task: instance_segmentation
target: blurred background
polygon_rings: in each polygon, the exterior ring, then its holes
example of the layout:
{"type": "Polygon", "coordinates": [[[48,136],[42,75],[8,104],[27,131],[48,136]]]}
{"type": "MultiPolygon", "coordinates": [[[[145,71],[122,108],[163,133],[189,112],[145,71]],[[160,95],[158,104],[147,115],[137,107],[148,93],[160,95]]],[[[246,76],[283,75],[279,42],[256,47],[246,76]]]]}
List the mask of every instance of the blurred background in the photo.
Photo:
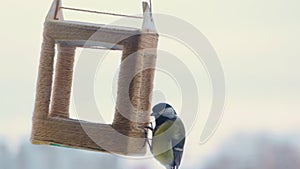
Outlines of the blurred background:
{"type": "MultiPolygon", "coordinates": [[[[300,1],[296,0],[258,0],[198,1],[194,0],[178,1],[153,1],[153,11],[181,18],[194,26],[206,36],[217,52],[224,71],[226,82],[226,101],[223,117],[214,135],[206,142],[200,144],[199,139],[208,115],[211,102],[211,83],[203,65],[194,62],[195,55],[183,45],[168,37],[160,37],[159,49],[175,53],[190,69],[195,78],[200,99],[199,108],[193,127],[188,130],[187,141],[181,169],[215,169],[219,168],[228,169],[300,169],[300,114],[300,75],[299,71],[300,57],[299,39],[300,35],[300,13],[298,9],[300,1]]],[[[0,55],[1,59],[0,66],[0,92],[0,169],[55,169],[82,168],[93,169],[100,168],[121,169],[126,168],[145,169],[164,168],[151,157],[143,158],[130,158],[117,155],[54,147],[30,145],[31,119],[33,110],[36,82],[44,19],[52,2],[51,0],[37,1],[2,1],[0,18],[2,23],[0,29],[1,46],[0,55]]],[[[115,57],[106,57],[100,70],[96,75],[95,80],[96,88],[95,99],[103,111],[102,115],[108,124],[112,119],[114,106],[113,91],[114,80],[119,62],[118,53],[111,52],[106,55],[115,57]],[[101,78],[108,79],[106,84],[102,84],[101,78]],[[107,91],[102,97],[98,95],[104,90],[107,91]],[[106,86],[111,90],[105,90],[106,86]]],[[[122,1],[100,0],[63,0],[63,5],[72,7],[129,14],[141,14],[141,0],[122,1]]],[[[181,107],[180,89],[174,81],[167,83],[172,78],[163,72],[157,72],[155,82],[154,101],[165,100],[173,105],[178,111],[181,107]]],[[[118,21],[113,17],[65,11],[66,19],[100,23],[110,23],[118,21]]],[[[74,109],[72,104],[72,117],[81,119],[74,109]]],[[[78,50],[76,58],[86,51],[78,50]]],[[[91,121],[98,121],[87,117],[83,117],[91,121]]]]}

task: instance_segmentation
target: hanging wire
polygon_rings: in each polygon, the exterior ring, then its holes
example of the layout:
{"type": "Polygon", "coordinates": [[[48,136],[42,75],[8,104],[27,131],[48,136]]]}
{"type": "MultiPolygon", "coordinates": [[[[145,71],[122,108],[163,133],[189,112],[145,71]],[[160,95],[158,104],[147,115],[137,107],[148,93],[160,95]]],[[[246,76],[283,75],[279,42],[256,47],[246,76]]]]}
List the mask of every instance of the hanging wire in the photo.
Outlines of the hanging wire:
{"type": "Polygon", "coordinates": [[[59,7],[62,9],[77,11],[92,13],[107,15],[115,16],[124,17],[139,19],[143,19],[143,17],[130,15],[121,14],[106,12],[97,11],[82,9],[77,8],[65,7],[59,7]]]}
{"type": "Polygon", "coordinates": [[[152,15],[152,0],[149,0],[150,8],[150,12],[152,15]]]}
{"type": "MultiPolygon", "coordinates": [[[[109,15],[114,16],[125,17],[139,19],[144,19],[144,17],[131,15],[120,14],[116,13],[105,12],[90,10],[76,8],[68,7],[58,7],[61,9],[69,10],[78,11],[92,13],[98,14],[109,15]]],[[[152,16],[152,0],[149,0],[150,15],[151,14],[152,16]]]]}

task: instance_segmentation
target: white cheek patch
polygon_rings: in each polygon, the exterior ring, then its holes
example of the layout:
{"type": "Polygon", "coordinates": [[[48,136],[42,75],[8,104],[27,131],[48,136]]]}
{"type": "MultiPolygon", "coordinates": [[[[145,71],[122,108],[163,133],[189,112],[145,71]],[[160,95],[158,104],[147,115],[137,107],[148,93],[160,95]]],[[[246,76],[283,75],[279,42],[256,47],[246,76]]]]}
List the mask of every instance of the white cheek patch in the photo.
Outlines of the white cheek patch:
{"type": "Polygon", "coordinates": [[[168,118],[172,119],[176,117],[176,115],[173,109],[174,108],[168,108],[164,109],[164,111],[160,113],[163,113],[161,115],[168,118]]]}

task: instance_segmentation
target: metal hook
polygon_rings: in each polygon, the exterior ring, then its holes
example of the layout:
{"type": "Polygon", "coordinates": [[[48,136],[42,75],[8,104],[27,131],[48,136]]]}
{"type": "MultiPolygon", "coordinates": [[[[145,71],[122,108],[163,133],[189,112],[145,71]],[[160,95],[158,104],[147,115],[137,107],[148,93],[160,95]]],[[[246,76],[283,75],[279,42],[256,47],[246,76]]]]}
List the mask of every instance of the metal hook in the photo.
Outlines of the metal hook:
{"type": "Polygon", "coordinates": [[[141,0],[149,5],[149,11],[152,16],[152,0],[148,0],[148,2],[146,0],[141,0]],[[148,3],[149,2],[149,3],[148,3]]]}
{"type": "Polygon", "coordinates": [[[152,13],[152,0],[149,0],[150,9],[151,15],[152,13]]]}

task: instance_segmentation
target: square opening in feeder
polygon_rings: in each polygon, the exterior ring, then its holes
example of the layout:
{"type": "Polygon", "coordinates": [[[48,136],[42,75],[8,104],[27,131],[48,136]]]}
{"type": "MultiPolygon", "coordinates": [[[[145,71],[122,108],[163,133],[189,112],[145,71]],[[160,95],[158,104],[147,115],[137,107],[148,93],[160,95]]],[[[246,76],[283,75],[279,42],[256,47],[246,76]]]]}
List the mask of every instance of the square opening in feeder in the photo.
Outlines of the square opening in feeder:
{"type": "Polygon", "coordinates": [[[120,65],[121,61],[120,56],[122,56],[122,50],[109,50],[89,48],[76,48],[75,57],[72,90],[71,94],[69,114],[69,118],[74,119],[82,120],[90,122],[111,124],[113,123],[114,115],[114,106],[116,102],[117,92],[117,85],[120,65]]]}
{"type": "Polygon", "coordinates": [[[117,153],[127,155],[141,155],[145,154],[146,148],[144,145],[144,127],[149,121],[149,115],[151,103],[151,94],[153,86],[154,70],[156,59],[156,52],[158,36],[154,29],[154,24],[148,28],[149,23],[153,22],[149,8],[146,2],[143,3],[144,15],[144,23],[142,29],[131,28],[105,25],[99,25],[81,22],[65,21],[63,18],[61,0],[54,0],[44,24],[43,42],[42,46],[36,92],[36,98],[33,117],[31,141],[35,144],[46,144],[117,153]],[[108,50],[118,50],[122,51],[121,61],[118,84],[117,99],[115,109],[113,124],[105,124],[93,123],[69,118],[70,99],[72,87],[75,50],[79,48],[104,48],[108,50]],[[122,64],[128,57],[132,58],[128,64],[122,64]]]}

